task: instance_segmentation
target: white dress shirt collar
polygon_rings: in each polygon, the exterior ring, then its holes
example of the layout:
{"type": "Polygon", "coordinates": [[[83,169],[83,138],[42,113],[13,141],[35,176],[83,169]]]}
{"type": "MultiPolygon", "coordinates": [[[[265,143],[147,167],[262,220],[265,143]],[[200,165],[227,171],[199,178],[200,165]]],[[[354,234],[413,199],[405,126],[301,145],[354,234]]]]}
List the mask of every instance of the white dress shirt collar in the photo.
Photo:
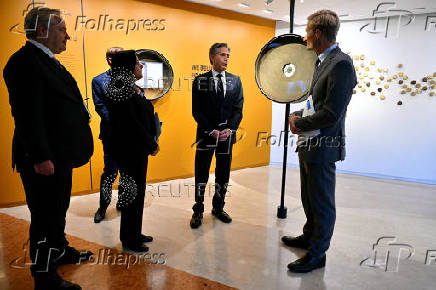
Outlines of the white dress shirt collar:
{"type": "Polygon", "coordinates": [[[51,51],[51,50],[42,44],[32,39],[30,39],[26,40],[42,50],[45,53],[51,58],[55,58],[54,54],[51,51]]]}
{"type": "MultiPolygon", "coordinates": [[[[217,77],[218,74],[220,74],[220,72],[218,72],[213,69],[212,70],[212,74],[214,78],[217,77]]],[[[222,72],[221,73],[221,74],[225,80],[225,71],[224,71],[222,72]]]]}
{"type": "Polygon", "coordinates": [[[226,95],[226,91],[227,87],[226,82],[226,73],[225,71],[221,72],[222,73],[216,71],[212,69],[212,75],[214,80],[215,86],[215,91],[217,91],[217,81],[218,83],[217,75],[220,74],[222,75],[221,79],[223,83],[224,94],[224,98],[226,95]]]}
{"type": "Polygon", "coordinates": [[[318,57],[320,61],[321,64],[327,57],[330,53],[332,51],[337,47],[338,47],[337,43],[334,44],[328,48],[322,53],[318,56],[318,57]]]}

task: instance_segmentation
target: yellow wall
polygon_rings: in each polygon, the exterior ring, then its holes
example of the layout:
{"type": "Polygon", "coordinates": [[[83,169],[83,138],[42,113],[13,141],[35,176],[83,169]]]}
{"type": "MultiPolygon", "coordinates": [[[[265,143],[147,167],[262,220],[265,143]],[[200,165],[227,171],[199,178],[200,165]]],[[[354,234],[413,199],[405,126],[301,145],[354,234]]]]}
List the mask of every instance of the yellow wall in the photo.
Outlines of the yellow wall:
{"type": "MultiPolygon", "coordinates": [[[[84,20],[97,19],[89,22],[87,28],[80,27],[80,17],[77,25],[77,16],[81,16],[81,5],[79,0],[73,1],[46,1],[46,6],[66,10],[71,14],[66,18],[68,31],[73,40],[68,43],[66,51],[57,57],[72,73],[78,83],[84,99],[88,96],[89,107],[93,118],[91,123],[95,144],[95,151],[90,164],[74,171],[73,186],[73,193],[97,192],[103,167],[103,156],[101,143],[98,139],[100,117],[95,112],[91,96],[91,78],[108,69],[104,55],[107,47],[121,46],[127,49],[139,49],[144,48],[158,50],[168,59],[173,68],[175,77],[173,87],[167,95],[153,104],[163,123],[163,131],[160,141],[161,151],[158,156],[149,158],[148,182],[184,177],[193,176],[195,148],[190,145],[194,143],[196,125],[191,114],[191,81],[184,79],[192,77],[192,65],[209,65],[208,50],[213,42],[227,42],[232,49],[228,71],[241,76],[245,99],[241,133],[246,136],[234,147],[232,169],[264,165],[269,163],[269,147],[256,147],[257,132],[262,131],[271,132],[271,103],[259,92],[254,79],[254,62],[262,46],[274,36],[275,23],[272,21],[182,1],[91,0],[83,1],[84,20]],[[142,28],[134,31],[113,30],[91,29],[92,24],[96,25],[100,15],[106,15],[115,20],[124,18],[126,23],[131,18],[130,28],[141,19],[165,19],[157,28],[165,30],[149,31],[142,28]]],[[[0,141],[0,172],[2,188],[0,192],[0,204],[7,204],[24,201],[24,195],[18,175],[12,172],[10,166],[11,144],[13,132],[13,120],[11,116],[5,84],[0,81],[0,118],[3,137],[0,141]]],[[[6,3],[2,1],[0,8],[3,16],[0,20],[0,36],[4,40],[0,57],[0,68],[4,67],[10,55],[25,43],[25,36],[10,32],[9,28],[20,22],[18,30],[22,31],[23,16],[22,11],[30,3],[22,0],[6,3]]],[[[27,76],[23,67],[23,82],[27,76]]]]}

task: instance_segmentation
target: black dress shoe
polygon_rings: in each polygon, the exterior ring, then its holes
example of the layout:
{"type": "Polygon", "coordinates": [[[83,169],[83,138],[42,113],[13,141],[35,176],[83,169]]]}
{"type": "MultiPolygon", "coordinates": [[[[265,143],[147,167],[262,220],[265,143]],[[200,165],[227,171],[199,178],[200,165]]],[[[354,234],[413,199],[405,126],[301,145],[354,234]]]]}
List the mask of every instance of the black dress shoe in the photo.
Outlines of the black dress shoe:
{"type": "Polygon", "coordinates": [[[308,250],[311,248],[309,241],[302,235],[297,237],[287,236],[283,236],[281,239],[284,244],[289,247],[299,248],[303,249],[308,250]]]}
{"type": "Polygon", "coordinates": [[[124,244],[123,242],[122,246],[124,250],[135,252],[148,252],[149,250],[149,248],[141,243],[137,244],[124,244]]]}
{"type": "Polygon", "coordinates": [[[99,208],[95,214],[94,217],[94,223],[100,223],[105,217],[106,209],[103,209],[99,208]]]}
{"type": "Polygon", "coordinates": [[[232,221],[232,219],[225,211],[221,210],[221,211],[214,209],[212,209],[212,215],[213,215],[223,222],[226,223],[231,223],[232,221]]]}
{"type": "Polygon", "coordinates": [[[202,223],[203,215],[203,213],[194,213],[191,218],[190,223],[191,228],[195,229],[199,227],[202,223]]]}
{"type": "Polygon", "coordinates": [[[141,233],[140,240],[142,243],[152,242],[153,241],[153,237],[152,236],[142,235],[141,233]]]}
{"type": "Polygon", "coordinates": [[[69,246],[65,246],[65,252],[59,257],[54,261],[59,265],[70,264],[75,264],[82,263],[88,260],[92,257],[93,253],[89,251],[80,251],[80,252],[74,248],[69,246]]]}
{"type": "Polygon", "coordinates": [[[316,269],[325,267],[326,262],[326,258],[325,254],[322,258],[318,258],[314,257],[308,253],[305,256],[289,264],[288,263],[288,268],[291,272],[298,273],[306,273],[316,269]]]}
{"type": "Polygon", "coordinates": [[[81,290],[82,288],[77,284],[67,281],[63,280],[57,273],[39,273],[34,275],[35,286],[34,290],[48,290],[46,289],[55,290],[81,290]]]}

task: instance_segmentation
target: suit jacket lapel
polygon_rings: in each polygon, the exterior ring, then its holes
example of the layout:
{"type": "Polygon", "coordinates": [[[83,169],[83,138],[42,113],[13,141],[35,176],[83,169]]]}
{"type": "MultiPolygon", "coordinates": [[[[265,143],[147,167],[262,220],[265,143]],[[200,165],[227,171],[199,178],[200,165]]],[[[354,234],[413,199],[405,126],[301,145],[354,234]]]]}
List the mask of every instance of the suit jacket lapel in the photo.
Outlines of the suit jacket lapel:
{"type": "Polygon", "coordinates": [[[213,103],[216,103],[215,83],[213,79],[213,75],[211,70],[204,75],[204,77],[206,77],[208,83],[208,87],[207,90],[208,96],[213,103]]]}
{"type": "Polygon", "coordinates": [[[334,58],[337,53],[340,52],[339,46],[332,51],[329,53],[325,60],[321,63],[313,77],[312,83],[310,91],[311,95],[312,93],[313,88],[319,79],[319,78],[325,70],[329,65],[334,58]]]}

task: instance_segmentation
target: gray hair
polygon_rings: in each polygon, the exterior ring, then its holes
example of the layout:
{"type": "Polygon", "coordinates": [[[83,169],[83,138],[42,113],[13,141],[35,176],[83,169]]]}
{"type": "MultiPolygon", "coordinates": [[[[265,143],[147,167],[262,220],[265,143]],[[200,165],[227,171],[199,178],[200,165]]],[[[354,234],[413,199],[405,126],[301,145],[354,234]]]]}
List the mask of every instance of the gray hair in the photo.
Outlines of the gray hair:
{"type": "Polygon", "coordinates": [[[332,42],[336,41],[336,36],[340,27],[340,21],[338,15],[334,11],[328,10],[320,10],[308,16],[308,25],[312,26],[313,31],[319,29],[323,34],[323,35],[327,41],[332,42]]]}
{"type": "MultiPolygon", "coordinates": [[[[26,36],[29,40],[37,37],[37,29],[38,25],[42,25],[46,29],[48,29],[48,26],[53,24],[53,16],[58,16],[60,19],[61,12],[59,9],[53,9],[45,7],[35,7],[28,12],[25,17],[24,23],[24,27],[26,32],[26,36]]],[[[59,20],[56,24],[62,21],[62,20],[59,20]]]]}
{"type": "Polygon", "coordinates": [[[121,47],[111,47],[107,49],[106,54],[106,58],[111,58],[112,56],[120,51],[125,50],[121,47]]]}
{"type": "Polygon", "coordinates": [[[210,47],[209,51],[209,55],[210,63],[212,64],[211,58],[210,57],[219,53],[219,49],[223,47],[227,48],[230,54],[230,47],[226,44],[228,43],[215,43],[210,47]]]}

